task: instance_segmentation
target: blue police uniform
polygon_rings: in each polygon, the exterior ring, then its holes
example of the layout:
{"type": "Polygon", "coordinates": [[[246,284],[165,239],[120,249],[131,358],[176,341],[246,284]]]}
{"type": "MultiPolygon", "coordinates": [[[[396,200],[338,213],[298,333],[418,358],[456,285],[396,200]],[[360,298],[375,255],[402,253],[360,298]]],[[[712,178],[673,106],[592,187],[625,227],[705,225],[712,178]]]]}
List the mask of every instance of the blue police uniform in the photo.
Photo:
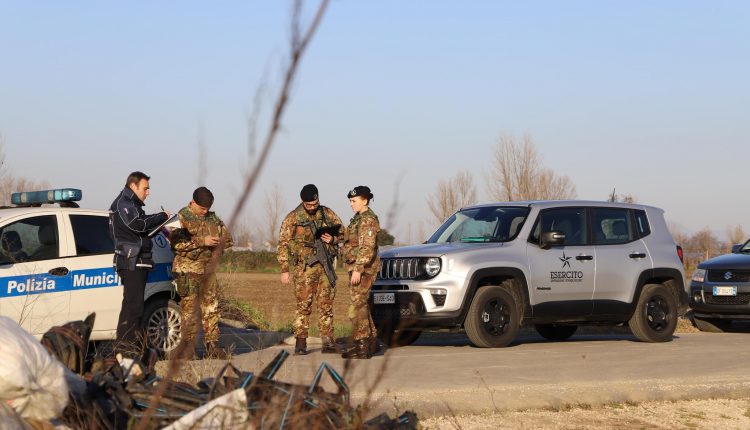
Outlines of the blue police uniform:
{"type": "Polygon", "coordinates": [[[146,215],[143,209],[144,204],[133,192],[130,188],[125,187],[112,204],[110,208],[110,225],[115,244],[114,264],[123,286],[123,299],[117,327],[117,344],[116,348],[125,352],[137,352],[142,334],[142,322],[145,287],[149,269],[153,267],[151,256],[152,243],[147,234],[167,219],[167,214],[163,212],[151,215],[146,215]]]}

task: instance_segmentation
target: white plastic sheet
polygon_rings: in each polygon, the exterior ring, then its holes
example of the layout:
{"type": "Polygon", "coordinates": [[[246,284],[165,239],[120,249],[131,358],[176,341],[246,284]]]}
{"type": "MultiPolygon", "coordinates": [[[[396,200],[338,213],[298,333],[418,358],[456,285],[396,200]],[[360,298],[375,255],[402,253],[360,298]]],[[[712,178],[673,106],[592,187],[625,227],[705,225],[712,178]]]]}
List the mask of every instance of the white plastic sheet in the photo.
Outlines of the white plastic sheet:
{"type": "Polygon", "coordinates": [[[8,317],[0,316],[0,400],[11,406],[22,418],[34,418],[40,420],[48,420],[60,416],[68,401],[68,387],[64,375],[64,366],[43,347],[39,341],[8,317]]]}
{"type": "Polygon", "coordinates": [[[230,392],[209,402],[185,415],[162,430],[211,430],[220,429],[224,430],[241,429],[250,429],[248,422],[249,414],[247,407],[247,401],[246,392],[241,388],[230,392]]]}

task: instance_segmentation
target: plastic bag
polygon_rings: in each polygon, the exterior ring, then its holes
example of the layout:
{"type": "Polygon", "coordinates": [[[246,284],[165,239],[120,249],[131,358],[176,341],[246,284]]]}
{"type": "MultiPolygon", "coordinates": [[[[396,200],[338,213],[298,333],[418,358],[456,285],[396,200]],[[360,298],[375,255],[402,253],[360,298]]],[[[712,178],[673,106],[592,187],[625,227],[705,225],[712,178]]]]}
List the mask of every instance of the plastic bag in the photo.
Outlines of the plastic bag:
{"type": "Polygon", "coordinates": [[[0,386],[0,399],[13,408],[21,417],[47,420],[60,416],[68,401],[68,387],[64,375],[64,366],[45,349],[38,340],[8,317],[0,316],[0,386]]]}

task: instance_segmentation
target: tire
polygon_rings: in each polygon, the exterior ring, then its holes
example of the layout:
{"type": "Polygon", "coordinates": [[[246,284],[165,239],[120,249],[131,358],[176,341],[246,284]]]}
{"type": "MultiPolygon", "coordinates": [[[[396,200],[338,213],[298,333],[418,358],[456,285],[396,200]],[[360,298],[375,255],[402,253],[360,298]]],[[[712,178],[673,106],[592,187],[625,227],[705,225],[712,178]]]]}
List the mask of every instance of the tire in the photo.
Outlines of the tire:
{"type": "Polygon", "coordinates": [[[143,319],[144,329],[149,346],[154,347],[161,356],[168,356],[170,352],[174,351],[182,341],[182,318],[180,306],[173,300],[163,297],[154,297],[147,302],[144,311],[143,319]]]}
{"type": "Polygon", "coordinates": [[[544,338],[551,341],[561,341],[570,338],[577,330],[578,326],[574,325],[539,324],[535,324],[536,331],[544,338]]]}
{"type": "Polygon", "coordinates": [[[520,328],[520,317],[519,304],[514,294],[507,289],[499,286],[485,286],[478,290],[470,305],[464,326],[469,339],[475,346],[484,348],[493,347],[504,347],[509,345],[516,337],[520,328]]]}
{"type": "Polygon", "coordinates": [[[673,334],[677,324],[677,301],[671,290],[662,284],[647,284],[643,288],[637,303],[635,311],[629,322],[630,329],[637,339],[644,342],[666,342],[672,340],[673,334]]]}
{"type": "Polygon", "coordinates": [[[419,330],[397,330],[399,331],[384,329],[378,329],[378,337],[386,346],[390,348],[407,346],[413,344],[420,336],[422,332],[419,330]]]}
{"type": "Polygon", "coordinates": [[[693,317],[693,322],[696,328],[703,332],[722,333],[728,330],[731,325],[731,320],[708,318],[703,318],[693,317]]]}

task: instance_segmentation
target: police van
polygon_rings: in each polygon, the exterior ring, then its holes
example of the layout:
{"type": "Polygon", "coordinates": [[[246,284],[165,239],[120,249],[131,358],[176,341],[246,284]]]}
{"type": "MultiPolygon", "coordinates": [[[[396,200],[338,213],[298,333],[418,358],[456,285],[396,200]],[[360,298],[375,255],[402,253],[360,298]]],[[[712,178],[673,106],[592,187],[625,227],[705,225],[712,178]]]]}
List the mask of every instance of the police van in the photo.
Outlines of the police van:
{"type": "MultiPolygon", "coordinates": [[[[96,312],[95,325],[90,340],[114,340],[123,296],[123,287],[113,265],[114,242],[110,232],[108,210],[80,209],[77,203],[82,197],[81,190],[68,188],[44,191],[14,193],[11,197],[12,207],[0,207],[0,314],[11,318],[35,336],[40,337],[53,326],[76,320],[83,320],[89,313],[96,312]],[[55,203],[57,206],[41,206],[55,203]]],[[[149,343],[162,353],[167,353],[177,347],[181,338],[180,327],[181,317],[179,305],[175,302],[171,271],[173,256],[165,229],[152,236],[154,267],[147,277],[143,320],[149,343]]]]}

